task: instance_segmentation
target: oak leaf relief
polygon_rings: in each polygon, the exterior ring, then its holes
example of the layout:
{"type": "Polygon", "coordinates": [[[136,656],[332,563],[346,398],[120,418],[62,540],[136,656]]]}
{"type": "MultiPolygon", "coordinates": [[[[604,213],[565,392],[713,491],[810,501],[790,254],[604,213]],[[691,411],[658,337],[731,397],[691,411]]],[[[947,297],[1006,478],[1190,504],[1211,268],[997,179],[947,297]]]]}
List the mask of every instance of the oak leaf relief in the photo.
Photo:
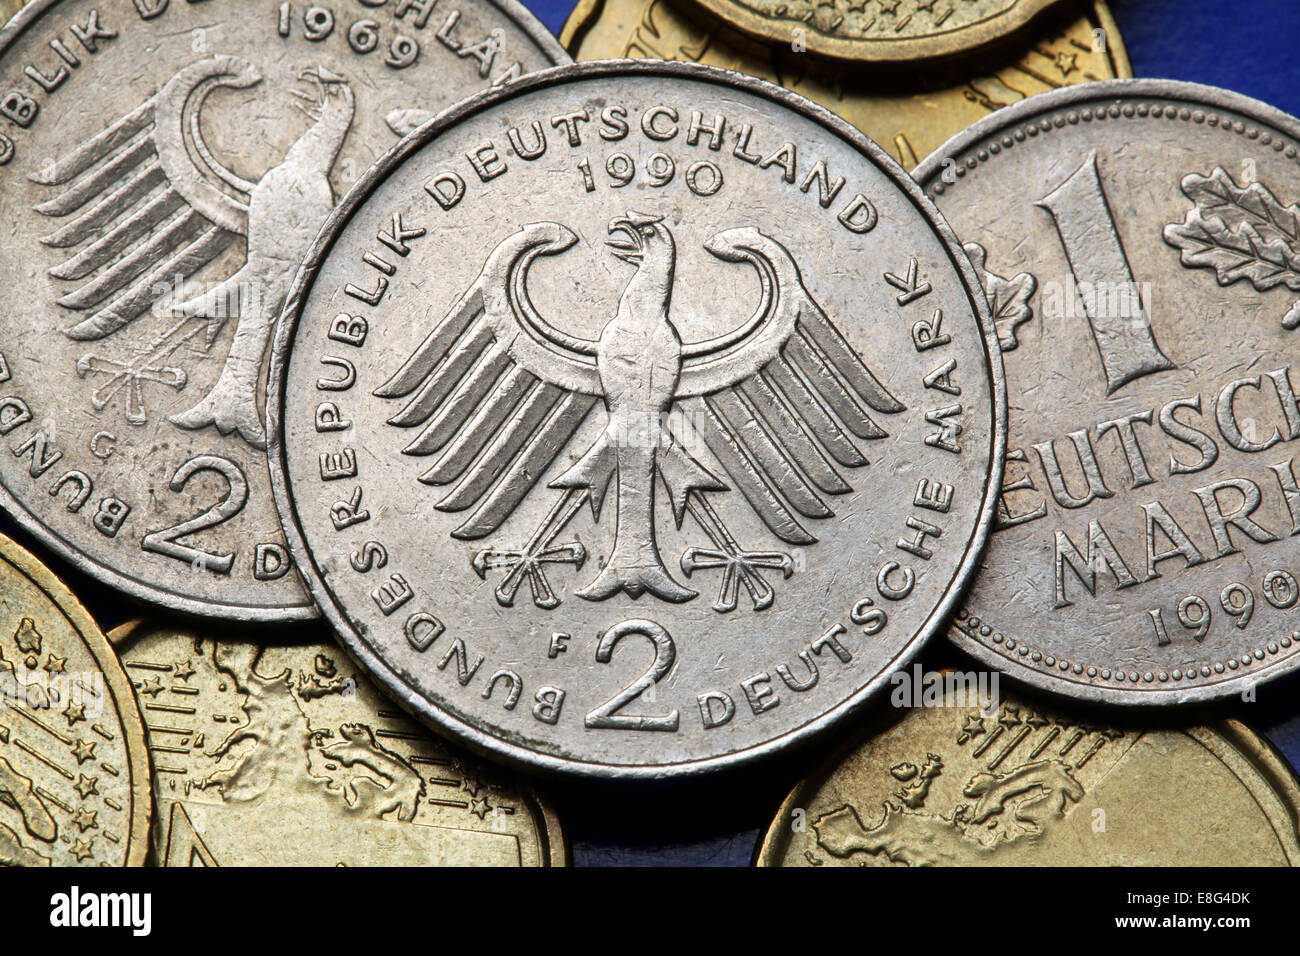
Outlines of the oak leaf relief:
{"type": "MultiPolygon", "coordinates": [[[[1245,279],[1260,293],[1281,286],[1300,293],[1300,205],[1285,205],[1261,182],[1240,186],[1223,167],[1216,167],[1209,176],[1191,174],[1182,179],[1181,190],[1194,204],[1181,223],[1167,225],[1162,233],[1166,243],[1180,250],[1180,261],[1185,267],[1211,269],[1222,287],[1245,279]]],[[[1286,329],[1300,328],[1300,300],[1294,302],[1282,320],[1286,329]]]]}
{"type": "Polygon", "coordinates": [[[963,246],[980,277],[992,315],[1000,347],[1003,352],[1011,351],[1018,347],[1017,328],[1032,318],[1033,312],[1030,300],[1037,288],[1037,280],[1030,273],[1020,273],[1009,280],[989,271],[986,267],[987,252],[980,243],[970,242],[963,246]]]}

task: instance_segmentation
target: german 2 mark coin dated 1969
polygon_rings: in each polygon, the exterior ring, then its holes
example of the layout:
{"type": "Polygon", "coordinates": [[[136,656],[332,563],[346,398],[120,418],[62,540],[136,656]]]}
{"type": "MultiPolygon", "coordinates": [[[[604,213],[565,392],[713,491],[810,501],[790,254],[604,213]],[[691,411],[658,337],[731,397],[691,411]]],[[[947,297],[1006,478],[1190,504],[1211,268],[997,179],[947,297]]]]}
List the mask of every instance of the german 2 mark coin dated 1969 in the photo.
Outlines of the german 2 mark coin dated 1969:
{"type": "Polygon", "coordinates": [[[652,776],[708,770],[793,743],[855,708],[942,622],[983,540],[999,475],[1002,369],[972,265],[910,179],[873,143],[819,107],[763,82],[692,64],[646,62],[559,67],[460,108],[388,157],[342,205],[310,254],[272,351],[272,481],[294,554],[323,610],[350,648],[415,712],[480,747],[534,765],[600,776],[652,776]]]}
{"type": "Polygon", "coordinates": [[[300,618],[315,614],[285,548],[268,491],[261,412],[269,335],[299,260],[338,196],[410,126],[462,97],[568,58],[549,35],[515,0],[469,0],[439,7],[423,0],[299,2],[215,0],[200,4],[163,0],[60,0],[29,4],[0,35],[0,218],[7,226],[0,273],[8,310],[0,338],[0,500],[40,539],[79,567],[128,593],[176,610],[249,621],[300,618]]]}
{"type": "Polygon", "coordinates": [[[940,148],[916,174],[962,237],[986,283],[1005,356],[1010,396],[1008,464],[994,538],[952,632],[958,643],[983,660],[1039,687],[1087,699],[1136,704],[1180,703],[1241,692],[1300,665],[1300,366],[1300,122],[1265,105],[1221,90],[1167,81],[1114,81],[1043,95],[987,118],[940,148]]]}

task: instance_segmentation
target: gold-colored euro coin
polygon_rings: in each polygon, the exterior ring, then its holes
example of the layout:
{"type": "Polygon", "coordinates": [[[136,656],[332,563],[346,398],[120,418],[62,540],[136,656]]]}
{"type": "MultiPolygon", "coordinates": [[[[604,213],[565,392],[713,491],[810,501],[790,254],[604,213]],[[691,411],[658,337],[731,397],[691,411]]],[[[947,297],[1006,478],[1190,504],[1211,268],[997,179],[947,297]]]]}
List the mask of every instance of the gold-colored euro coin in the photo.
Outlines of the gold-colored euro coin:
{"type": "Polygon", "coordinates": [[[895,64],[964,55],[1006,39],[1049,8],[1069,6],[1070,0],[695,0],[719,18],[758,39],[804,48],[818,54],[859,63],[882,63],[895,64]]]}
{"type": "Polygon", "coordinates": [[[154,862],[166,866],[264,865],[511,866],[565,865],[568,857],[555,814],[528,786],[445,745],[396,709],[336,647],[321,643],[262,645],[169,624],[132,622],[111,633],[144,711],[153,764],[156,817],[152,840],[154,862]]]}
{"type": "Polygon", "coordinates": [[[129,683],[105,636],[86,610],[49,569],[12,541],[0,536],[0,866],[108,866],[141,865],[146,857],[150,813],[149,768],[141,716],[129,683]]]}
{"type": "Polygon", "coordinates": [[[6,23],[21,9],[24,4],[24,0],[0,0],[0,25],[6,23]]]}
{"type": "Polygon", "coordinates": [[[690,11],[689,4],[665,0],[581,0],[561,32],[561,42],[577,61],[628,57],[694,61],[728,68],[776,82],[832,110],[882,145],[908,170],[962,129],[999,108],[1044,91],[1088,81],[1133,75],[1121,36],[1105,3],[1097,0],[1080,16],[1043,25],[1031,39],[1008,52],[982,58],[980,69],[926,67],[923,73],[906,78],[854,77],[853,72],[793,51],[788,42],[782,46],[762,44],[690,11]]]}
{"type": "Polygon", "coordinates": [[[1235,720],[1187,728],[1141,728],[1044,708],[1027,699],[1003,697],[992,712],[946,675],[941,704],[910,709],[893,726],[840,754],[794,789],[781,808],[757,850],[760,866],[899,865],[1287,866],[1300,864],[1300,779],[1263,738],[1235,720]]]}

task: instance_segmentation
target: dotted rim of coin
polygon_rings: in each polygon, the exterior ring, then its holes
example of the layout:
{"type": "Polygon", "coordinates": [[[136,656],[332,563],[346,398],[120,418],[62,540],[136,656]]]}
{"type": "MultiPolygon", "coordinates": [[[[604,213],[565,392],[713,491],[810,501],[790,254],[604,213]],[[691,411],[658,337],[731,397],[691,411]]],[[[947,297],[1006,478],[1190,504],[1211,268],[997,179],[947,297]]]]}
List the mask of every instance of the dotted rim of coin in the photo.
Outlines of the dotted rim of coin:
{"type": "MultiPolygon", "coordinates": [[[[1072,110],[1051,119],[1044,118],[1005,135],[999,141],[979,150],[963,164],[958,164],[952,172],[960,179],[983,162],[1020,142],[1037,137],[1041,133],[1076,125],[1082,122],[1104,121],[1113,118],[1129,118],[1164,117],[1222,128],[1272,148],[1300,164],[1300,151],[1295,144],[1288,145],[1284,138],[1252,125],[1222,117],[1218,113],[1185,107],[1169,107],[1164,104],[1130,104],[1121,105],[1113,104],[1105,108],[1072,110]]],[[[933,196],[941,196],[948,187],[940,181],[929,189],[933,196]]]]}
{"type": "Polygon", "coordinates": [[[1089,665],[1053,655],[1037,649],[1027,642],[1008,637],[963,608],[954,615],[963,632],[1002,652],[1011,659],[1022,658],[1049,671],[1056,670],[1122,684],[1159,683],[1227,675],[1278,654],[1296,644],[1300,644],[1300,630],[1240,656],[1186,668],[1145,672],[1089,665]]]}
{"type": "MultiPolygon", "coordinates": [[[[962,607],[954,615],[956,626],[964,633],[1012,660],[1033,664],[1057,676],[1075,675],[1122,685],[1152,684],[1187,681],[1213,685],[1219,677],[1232,677],[1243,668],[1277,655],[1296,644],[1300,650],[1300,630],[1241,655],[1186,668],[1140,672],[1136,670],[1087,664],[1052,655],[994,629],[962,607]]],[[[1133,118],[1161,117],[1221,128],[1272,148],[1300,165],[1300,150],[1283,137],[1256,126],[1210,111],[1165,103],[1114,103],[1106,107],[1071,110],[1026,124],[976,152],[952,171],[959,179],[993,156],[1041,134],[1086,122],[1133,118]]],[[[935,197],[942,195],[948,186],[938,181],[928,191],[935,197]]]]}

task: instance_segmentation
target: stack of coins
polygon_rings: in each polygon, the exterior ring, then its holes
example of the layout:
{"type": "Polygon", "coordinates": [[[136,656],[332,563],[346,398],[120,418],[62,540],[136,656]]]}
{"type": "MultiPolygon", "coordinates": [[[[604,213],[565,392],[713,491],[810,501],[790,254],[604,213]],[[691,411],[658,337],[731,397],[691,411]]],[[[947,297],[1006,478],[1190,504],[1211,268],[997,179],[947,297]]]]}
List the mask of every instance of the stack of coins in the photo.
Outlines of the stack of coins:
{"type": "Polygon", "coordinates": [[[0,334],[0,495],[16,541],[0,540],[0,862],[30,865],[566,865],[570,854],[544,776],[635,786],[716,777],[798,750],[822,764],[793,788],[753,854],[759,866],[1300,863],[1300,780],[1260,733],[1195,706],[1244,698],[1300,665],[1300,372],[1292,368],[1300,326],[1300,121],[1233,92],[1176,81],[1133,79],[1121,37],[1102,1],[583,0],[557,42],[516,0],[316,6],[299,3],[33,0],[0,33],[0,272],[13,304],[0,334]]]}

